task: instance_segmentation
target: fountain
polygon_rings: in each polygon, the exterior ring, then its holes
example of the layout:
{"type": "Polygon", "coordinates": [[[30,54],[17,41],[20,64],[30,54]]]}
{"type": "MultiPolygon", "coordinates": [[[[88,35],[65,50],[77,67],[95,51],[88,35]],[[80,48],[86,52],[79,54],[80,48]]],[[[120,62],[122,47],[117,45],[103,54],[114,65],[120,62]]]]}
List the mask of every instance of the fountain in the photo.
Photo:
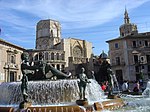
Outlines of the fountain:
{"type": "MultiPolygon", "coordinates": [[[[28,84],[28,97],[29,101],[31,101],[33,105],[60,105],[73,103],[77,100],[79,99],[79,92],[78,83],[76,79],[63,79],[65,80],[48,81],[50,80],[40,81],[29,81],[28,84]]],[[[0,88],[1,93],[0,96],[0,104],[3,105],[19,105],[20,102],[23,101],[22,93],[20,88],[21,84],[21,82],[12,82],[8,83],[1,83],[0,88]],[[22,96],[20,97],[17,96],[22,96]]],[[[103,96],[103,93],[96,81],[91,79],[91,84],[87,85],[86,94],[86,96],[89,102],[100,101],[103,96]],[[94,89],[97,88],[96,90],[94,89]]]]}
{"type": "Polygon", "coordinates": [[[79,78],[80,79],[68,79],[69,76],[65,74],[60,72],[50,65],[44,64],[43,64],[42,68],[41,65],[37,66],[32,66],[28,65],[27,57],[22,56],[23,62],[21,66],[21,68],[23,75],[21,82],[6,82],[0,83],[0,112],[23,112],[21,111],[30,112],[86,112],[86,111],[90,112],[97,111],[105,109],[115,109],[123,106],[124,104],[123,100],[119,98],[111,100],[107,99],[96,80],[92,79],[86,79],[86,74],[84,74],[84,69],[81,75],[84,75],[79,78]],[[42,75],[50,71],[54,74],[51,78],[54,76],[59,78],[58,80],[54,80],[48,79],[42,75]],[[33,79],[36,77],[31,77],[30,76],[30,75],[34,75],[33,72],[34,70],[43,73],[40,77],[44,78],[42,80],[33,79]],[[25,76],[29,76],[31,81],[28,81],[28,77],[25,76]],[[85,80],[85,86],[82,81],[84,81],[85,80]],[[84,77],[83,80],[81,77],[84,77]]]}
{"type": "MultiPolygon", "coordinates": [[[[56,106],[58,110],[61,107],[65,108],[68,107],[72,108],[72,110],[80,109],[76,102],[79,98],[79,94],[80,92],[78,86],[78,80],[76,79],[62,79],[64,80],[59,80],[51,81],[47,80],[43,81],[29,81],[28,84],[28,96],[29,102],[33,102],[32,103],[31,107],[26,108],[29,110],[37,109],[36,110],[40,108],[45,108],[45,107],[50,110],[54,109],[56,106]]],[[[21,90],[21,82],[11,82],[9,83],[1,83],[0,86],[0,92],[1,90],[0,99],[0,107],[12,107],[16,109],[20,108],[19,107],[20,102],[24,101],[23,100],[23,98],[21,90]]],[[[91,84],[90,82],[87,86],[87,90],[86,88],[85,94],[88,101],[88,105],[90,106],[94,104],[95,108],[95,110],[102,110],[105,104],[108,109],[108,105],[110,106],[113,101],[106,99],[99,85],[95,80],[91,79],[90,80],[91,84]],[[103,104],[103,106],[102,106],[100,102],[104,103],[103,104]]],[[[123,101],[119,101],[117,105],[123,101]]],[[[115,101],[114,105],[116,103],[115,101]]],[[[122,105],[121,103],[120,107],[122,105]]]]}

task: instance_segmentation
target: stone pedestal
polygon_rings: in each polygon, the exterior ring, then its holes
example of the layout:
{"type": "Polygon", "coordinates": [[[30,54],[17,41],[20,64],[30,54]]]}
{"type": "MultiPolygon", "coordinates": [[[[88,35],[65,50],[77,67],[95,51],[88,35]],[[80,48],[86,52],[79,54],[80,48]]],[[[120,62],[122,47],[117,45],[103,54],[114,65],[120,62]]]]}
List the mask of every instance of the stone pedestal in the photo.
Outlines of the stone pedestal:
{"type": "Polygon", "coordinates": [[[88,101],[86,100],[77,100],[76,103],[77,104],[81,106],[88,106],[88,101]]]}
{"type": "Polygon", "coordinates": [[[30,102],[24,102],[24,101],[20,103],[19,108],[20,109],[25,109],[31,106],[32,103],[30,102]]]}
{"type": "Polygon", "coordinates": [[[109,94],[107,98],[110,99],[115,99],[120,98],[120,96],[111,94],[110,96],[109,94]]]}

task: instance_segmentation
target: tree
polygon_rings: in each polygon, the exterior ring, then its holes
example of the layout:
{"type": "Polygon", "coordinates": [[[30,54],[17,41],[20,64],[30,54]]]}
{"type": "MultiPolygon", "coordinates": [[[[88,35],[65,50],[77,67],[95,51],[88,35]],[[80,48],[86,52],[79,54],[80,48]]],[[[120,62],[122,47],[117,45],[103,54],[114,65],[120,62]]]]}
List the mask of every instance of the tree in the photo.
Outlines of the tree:
{"type": "Polygon", "coordinates": [[[108,71],[108,69],[112,68],[111,67],[107,60],[102,60],[104,61],[101,61],[98,73],[96,75],[96,80],[99,82],[110,81],[110,77],[108,71]]]}

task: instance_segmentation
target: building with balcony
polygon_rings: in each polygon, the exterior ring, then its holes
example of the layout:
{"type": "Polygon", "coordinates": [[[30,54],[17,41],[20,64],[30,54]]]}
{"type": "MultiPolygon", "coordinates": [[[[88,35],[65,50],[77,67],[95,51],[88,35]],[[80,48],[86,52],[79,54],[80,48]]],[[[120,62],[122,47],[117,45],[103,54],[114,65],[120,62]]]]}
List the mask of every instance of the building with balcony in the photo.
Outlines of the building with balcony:
{"type": "Polygon", "coordinates": [[[43,55],[43,60],[47,62],[48,63],[50,63],[57,69],[64,72],[70,72],[74,75],[76,75],[80,73],[81,66],[85,68],[88,75],[93,68],[92,59],[92,43],[88,42],[89,41],[73,38],[64,38],[64,40],[61,36],[61,26],[59,22],[54,20],[49,19],[47,20],[42,20],[37,23],[36,30],[36,45],[35,49],[31,49],[25,50],[29,53],[31,61],[35,62],[38,61],[41,54],[43,55]]]}
{"type": "Polygon", "coordinates": [[[120,26],[120,36],[117,38],[106,41],[109,45],[109,56],[112,70],[113,70],[116,75],[117,79],[121,82],[124,80],[133,81],[143,79],[143,80],[147,80],[150,76],[150,32],[140,33],[138,33],[137,26],[134,24],[130,23],[128,14],[127,10],[125,10],[124,19],[124,24],[120,26]]]}
{"type": "Polygon", "coordinates": [[[21,58],[20,58],[22,53],[25,49],[16,45],[13,44],[5,41],[1,39],[0,40],[0,82],[8,82],[17,81],[21,79],[21,73],[22,75],[20,67],[21,63],[21,58]]]}

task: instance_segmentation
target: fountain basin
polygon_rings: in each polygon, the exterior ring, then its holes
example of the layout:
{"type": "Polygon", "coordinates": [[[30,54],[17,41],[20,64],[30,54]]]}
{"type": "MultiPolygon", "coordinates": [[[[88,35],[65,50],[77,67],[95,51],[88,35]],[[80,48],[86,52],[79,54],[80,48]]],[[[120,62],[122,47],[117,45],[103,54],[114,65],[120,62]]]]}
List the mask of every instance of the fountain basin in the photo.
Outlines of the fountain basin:
{"type": "Polygon", "coordinates": [[[79,105],[58,106],[35,106],[27,107],[29,108],[22,110],[24,109],[15,109],[12,107],[0,107],[0,112],[98,112],[104,110],[115,110],[120,108],[125,105],[124,101],[120,98],[116,99],[112,99],[107,101],[99,102],[94,103],[94,105],[89,105],[85,107],[77,106],[79,105]]]}
{"type": "Polygon", "coordinates": [[[115,99],[112,99],[107,101],[99,102],[94,103],[94,107],[96,111],[109,110],[115,110],[120,108],[124,106],[125,104],[123,99],[119,98],[115,99]]]}

